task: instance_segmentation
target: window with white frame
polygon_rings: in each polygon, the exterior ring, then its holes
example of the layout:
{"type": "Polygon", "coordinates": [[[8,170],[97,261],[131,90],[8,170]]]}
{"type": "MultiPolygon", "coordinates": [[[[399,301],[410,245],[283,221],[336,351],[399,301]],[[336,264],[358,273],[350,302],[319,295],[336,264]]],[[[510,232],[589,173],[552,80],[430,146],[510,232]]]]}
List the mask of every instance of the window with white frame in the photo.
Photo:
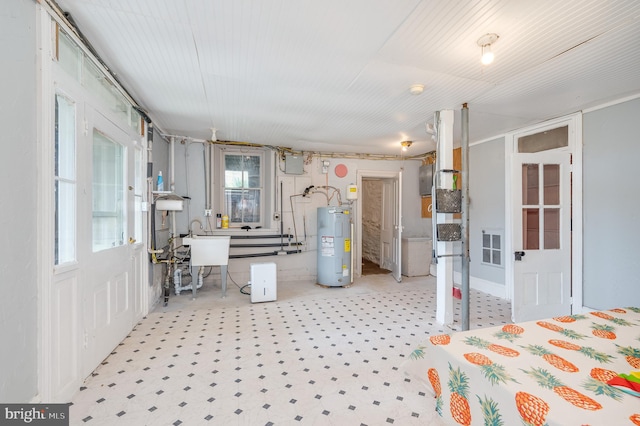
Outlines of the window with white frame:
{"type": "Polygon", "coordinates": [[[54,162],[55,174],[54,179],[55,193],[54,197],[55,207],[55,242],[54,253],[55,265],[68,263],[76,260],[76,189],[77,185],[76,168],[76,107],[73,101],[59,94],[55,94],[55,154],[54,162]]]}
{"type": "Polygon", "coordinates": [[[125,150],[123,146],[113,141],[99,131],[94,130],[93,137],[93,218],[93,252],[123,245],[125,241],[125,221],[126,203],[124,187],[124,176],[125,150]]]}
{"type": "Polygon", "coordinates": [[[232,151],[225,151],[223,155],[223,168],[224,172],[223,181],[224,189],[223,204],[223,213],[229,216],[230,227],[253,226],[261,226],[264,218],[263,198],[264,182],[264,151],[252,151],[248,152],[232,151]]]}

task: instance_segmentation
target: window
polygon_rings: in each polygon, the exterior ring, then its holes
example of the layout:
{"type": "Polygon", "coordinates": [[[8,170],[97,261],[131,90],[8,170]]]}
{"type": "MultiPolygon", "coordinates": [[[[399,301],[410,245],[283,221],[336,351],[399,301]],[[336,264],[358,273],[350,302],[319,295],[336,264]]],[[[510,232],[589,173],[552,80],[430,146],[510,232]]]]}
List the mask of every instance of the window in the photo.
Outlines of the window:
{"type": "Polygon", "coordinates": [[[224,152],[224,198],[223,213],[229,216],[230,226],[240,227],[246,225],[255,226],[262,225],[264,215],[263,208],[263,152],[244,153],[240,152],[224,152]]]}
{"type": "Polygon", "coordinates": [[[126,207],[124,185],[124,159],[125,151],[123,146],[114,142],[98,131],[94,130],[93,139],[93,251],[98,251],[124,244],[125,218],[126,207]]]}
{"type": "Polygon", "coordinates": [[[502,257],[502,249],[501,245],[502,237],[502,232],[498,230],[482,230],[482,263],[495,266],[503,266],[502,257]]]}
{"type": "Polygon", "coordinates": [[[54,162],[55,174],[54,178],[55,192],[54,198],[55,206],[55,245],[54,252],[55,266],[74,261],[76,257],[76,111],[74,102],[56,93],[55,100],[55,157],[54,162]]]}
{"type": "Polygon", "coordinates": [[[568,126],[561,127],[518,138],[518,152],[523,153],[534,153],[568,146],[568,126]]]}
{"type": "Polygon", "coordinates": [[[81,83],[83,87],[103,105],[107,108],[113,116],[123,124],[127,124],[139,134],[143,134],[142,118],[120,89],[116,85],[110,75],[106,74],[93,58],[85,54],[81,48],[70,35],[56,25],[57,41],[55,48],[55,58],[61,69],[76,81],[81,83]]]}

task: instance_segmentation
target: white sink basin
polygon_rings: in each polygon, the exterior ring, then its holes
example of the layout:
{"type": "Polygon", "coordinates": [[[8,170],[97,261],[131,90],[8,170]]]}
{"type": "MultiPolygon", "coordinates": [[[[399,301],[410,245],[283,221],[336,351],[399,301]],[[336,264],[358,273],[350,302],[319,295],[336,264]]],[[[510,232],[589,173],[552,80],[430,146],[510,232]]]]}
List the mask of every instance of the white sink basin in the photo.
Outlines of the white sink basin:
{"type": "Polygon", "coordinates": [[[191,266],[228,265],[229,252],[230,236],[194,236],[183,238],[182,241],[183,245],[191,246],[191,266]]]}

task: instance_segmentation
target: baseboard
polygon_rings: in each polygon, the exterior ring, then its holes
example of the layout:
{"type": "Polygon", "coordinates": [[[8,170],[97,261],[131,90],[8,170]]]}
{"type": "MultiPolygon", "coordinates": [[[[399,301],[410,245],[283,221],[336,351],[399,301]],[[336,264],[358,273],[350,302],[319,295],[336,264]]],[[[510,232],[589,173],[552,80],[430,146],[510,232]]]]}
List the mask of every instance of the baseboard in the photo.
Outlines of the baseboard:
{"type": "MultiPolygon", "coordinates": [[[[504,299],[508,299],[506,295],[506,289],[505,285],[499,284],[494,282],[471,276],[470,277],[470,288],[479,291],[504,299]]],[[[462,279],[462,273],[454,271],[453,280],[456,286],[460,286],[462,279]]],[[[430,274],[436,277],[437,268],[435,264],[430,264],[430,274]]]]}
{"type": "MultiPolygon", "coordinates": [[[[470,287],[475,290],[481,291],[488,294],[504,299],[507,299],[506,293],[506,289],[505,285],[500,284],[490,281],[475,277],[470,277],[470,287]]],[[[460,279],[461,283],[461,274],[458,274],[460,279]]],[[[455,273],[454,274],[454,281],[455,279],[455,273]]]]}

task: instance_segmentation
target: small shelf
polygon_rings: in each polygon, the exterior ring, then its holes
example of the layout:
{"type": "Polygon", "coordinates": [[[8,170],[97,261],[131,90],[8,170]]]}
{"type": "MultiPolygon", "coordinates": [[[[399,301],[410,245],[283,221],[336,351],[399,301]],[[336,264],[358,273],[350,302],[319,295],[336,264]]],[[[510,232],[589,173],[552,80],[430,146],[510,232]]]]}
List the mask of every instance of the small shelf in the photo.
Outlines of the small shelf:
{"type": "Polygon", "coordinates": [[[153,196],[156,209],[163,211],[182,211],[184,206],[184,198],[179,196],[171,191],[152,191],[153,196]]]}

